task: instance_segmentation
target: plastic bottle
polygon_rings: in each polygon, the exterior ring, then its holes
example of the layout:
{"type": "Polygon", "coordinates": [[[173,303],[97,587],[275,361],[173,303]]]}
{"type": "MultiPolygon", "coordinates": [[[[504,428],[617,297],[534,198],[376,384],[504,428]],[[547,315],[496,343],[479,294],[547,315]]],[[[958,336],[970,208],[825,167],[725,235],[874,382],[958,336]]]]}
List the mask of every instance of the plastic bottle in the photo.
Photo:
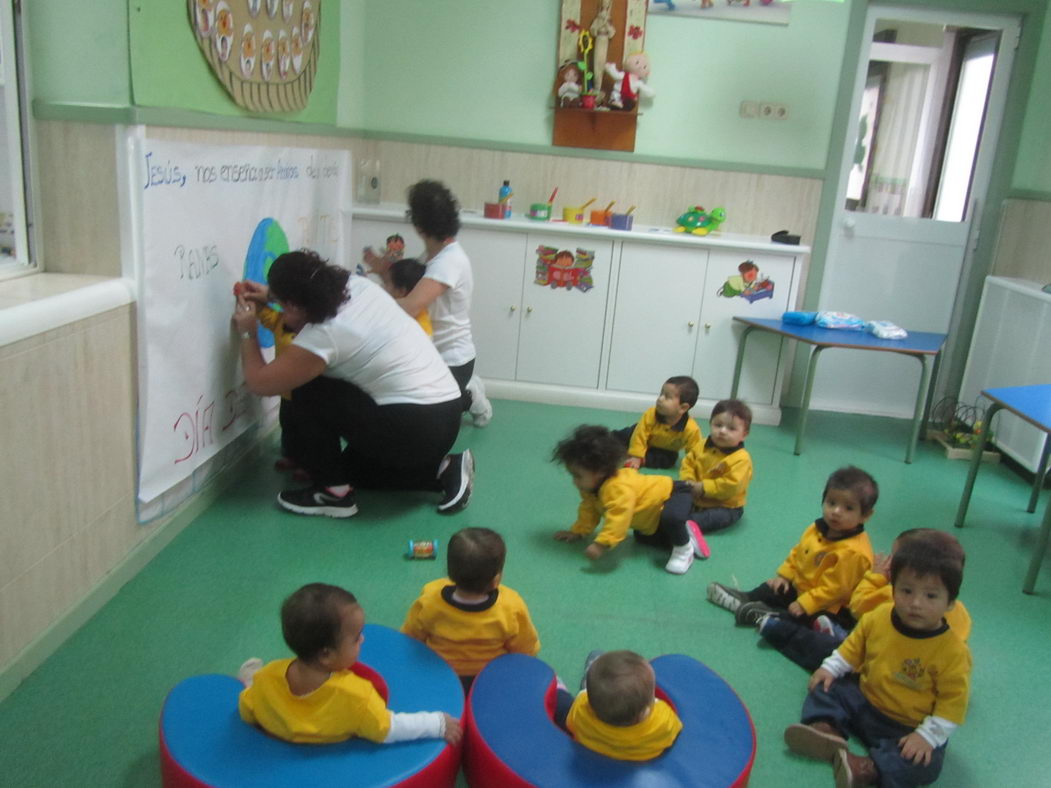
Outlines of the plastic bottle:
{"type": "Polygon", "coordinates": [[[511,218],[512,212],[512,198],[513,192],[510,186],[509,180],[504,180],[502,185],[499,190],[499,196],[498,201],[502,208],[502,218],[507,219],[511,218]]]}

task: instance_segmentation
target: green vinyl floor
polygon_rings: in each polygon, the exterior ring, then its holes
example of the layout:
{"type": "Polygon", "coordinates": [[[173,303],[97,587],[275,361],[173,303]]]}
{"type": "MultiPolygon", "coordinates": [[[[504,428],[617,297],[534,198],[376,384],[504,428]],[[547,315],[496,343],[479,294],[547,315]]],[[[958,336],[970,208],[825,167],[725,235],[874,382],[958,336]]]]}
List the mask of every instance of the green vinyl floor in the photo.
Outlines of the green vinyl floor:
{"type": "MultiPolygon", "coordinates": [[[[434,512],[434,495],[360,493],[360,514],[348,521],[300,517],[277,510],[272,499],[286,481],[272,469],[273,452],[238,473],[238,480],[0,705],[0,786],[159,786],[156,724],[165,693],[186,675],[234,671],[248,656],[285,657],[277,610],[284,596],[308,581],[340,584],[359,596],[369,621],[398,627],[421,586],[442,572],[441,564],[403,559],[407,538],[446,540],[460,526],[488,526],[500,531],[509,545],[504,582],[524,595],[542,639],[541,657],[572,686],[580,679],[584,657],[591,649],[631,648],[649,657],[682,652],[703,661],[730,682],[749,709],[759,738],[751,786],[832,786],[831,768],[790,755],[782,742],[783,727],[797,720],[808,676],[704,599],[706,585],[713,580],[749,588],[771,575],[819,510],[824,479],[839,465],[855,464],[874,474],[882,491],[868,528],[875,549],[885,551],[899,530],[920,526],[950,529],[967,472],[967,463],[947,460],[936,444],[922,444],[912,465],[902,463],[909,422],[829,413],[811,414],[804,455],[793,456],[794,414],[779,427],[756,426],[747,441],[756,469],[744,518],[729,531],[711,536],[712,557],[679,577],[664,572],[665,554],[629,543],[590,567],[579,546],[556,543],[551,534],[574,520],[578,497],[565,471],[548,461],[553,444],[580,422],[625,427],[632,414],[497,400],[494,422],[482,431],[465,422],[457,446],[474,450],[477,461],[476,488],[468,510],[447,518],[434,512]]],[[[940,786],[1051,786],[1051,695],[1047,657],[1051,642],[1051,558],[1030,597],[1020,592],[1047,493],[1034,514],[1025,513],[1029,483],[1004,466],[983,466],[964,530],[956,531],[969,556],[961,595],[973,617],[973,678],[969,719],[952,737],[940,786]]]]}

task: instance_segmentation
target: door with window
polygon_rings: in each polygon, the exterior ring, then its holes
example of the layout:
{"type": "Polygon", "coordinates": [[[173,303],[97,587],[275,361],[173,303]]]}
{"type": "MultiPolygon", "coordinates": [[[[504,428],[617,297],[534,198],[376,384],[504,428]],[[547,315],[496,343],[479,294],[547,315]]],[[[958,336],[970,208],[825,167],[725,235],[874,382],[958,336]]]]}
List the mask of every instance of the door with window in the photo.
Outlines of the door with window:
{"type": "MultiPolygon", "coordinates": [[[[976,241],[974,231],[987,186],[1019,29],[1016,19],[1008,17],[872,5],[868,10],[850,116],[852,121],[843,146],[837,200],[818,308],[848,312],[869,320],[884,319],[915,331],[951,332],[955,307],[976,241]]],[[[861,354],[832,350],[821,356],[811,407],[911,417],[915,403],[915,387],[909,383],[920,373],[914,360],[895,354],[861,354]]]]}

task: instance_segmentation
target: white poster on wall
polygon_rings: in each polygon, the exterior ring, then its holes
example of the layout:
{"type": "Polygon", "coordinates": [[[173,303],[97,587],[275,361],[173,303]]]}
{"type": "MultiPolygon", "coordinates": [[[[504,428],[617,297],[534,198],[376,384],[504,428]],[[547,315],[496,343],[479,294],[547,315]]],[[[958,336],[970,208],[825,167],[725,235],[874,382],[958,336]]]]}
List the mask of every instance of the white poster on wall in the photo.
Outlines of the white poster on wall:
{"type": "MultiPolygon", "coordinates": [[[[263,282],[272,260],[285,251],[307,247],[336,263],[344,263],[343,210],[350,210],[350,158],[346,151],[236,146],[206,146],[138,138],[134,143],[136,190],[139,302],[139,502],[147,503],[179,484],[262,417],[264,403],[247,392],[240,363],[239,344],[230,323],[234,303],[232,285],[243,277],[263,282]]],[[[266,355],[272,356],[273,337],[262,328],[259,339],[266,355]]]]}

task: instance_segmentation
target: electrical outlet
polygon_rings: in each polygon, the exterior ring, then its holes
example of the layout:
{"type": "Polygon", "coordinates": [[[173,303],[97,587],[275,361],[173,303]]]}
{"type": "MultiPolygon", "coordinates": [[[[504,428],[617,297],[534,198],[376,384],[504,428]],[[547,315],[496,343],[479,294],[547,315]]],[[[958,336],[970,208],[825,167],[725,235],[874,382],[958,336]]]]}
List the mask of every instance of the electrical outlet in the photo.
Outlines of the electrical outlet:
{"type": "Polygon", "coordinates": [[[771,119],[775,117],[774,109],[775,105],[770,102],[759,102],[758,107],[759,113],[759,117],[765,119],[771,119]]]}
{"type": "Polygon", "coordinates": [[[740,117],[749,119],[758,117],[759,111],[759,105],[757,101],[745,100],[740,103],[739,113],[740,117]]]}
{"type": "Polygon", "coordinates": [[[789,109],[787,105],[779,103],[776,103],[771,105],[773,109],[773,117],[777,120],[787,120],[789,116],[789,109]]]}

